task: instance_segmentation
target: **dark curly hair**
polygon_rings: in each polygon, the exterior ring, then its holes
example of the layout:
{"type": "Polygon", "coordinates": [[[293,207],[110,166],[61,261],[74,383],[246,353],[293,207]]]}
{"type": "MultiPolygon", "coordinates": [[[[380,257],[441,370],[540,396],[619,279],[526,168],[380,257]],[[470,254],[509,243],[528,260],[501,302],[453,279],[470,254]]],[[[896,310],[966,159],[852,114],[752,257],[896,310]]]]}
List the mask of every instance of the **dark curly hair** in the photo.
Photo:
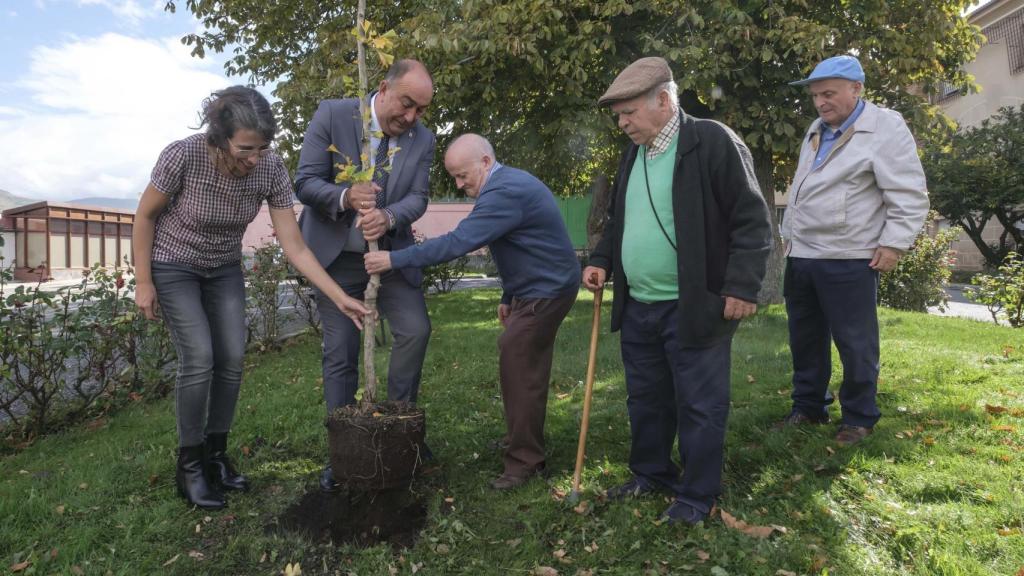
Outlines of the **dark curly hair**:
{"type": "Polygon", "coordinates": [[[239,130],[250,130],[256,132],[269,142],[275,138],[277,125],[269,103],[259,92],[252,88],[240,85],[231,87],[215,92],[203,101],[200,127],[207,125],[206,140],[209,145],[223,149],[227,148],[227,141],[239,130]]]}

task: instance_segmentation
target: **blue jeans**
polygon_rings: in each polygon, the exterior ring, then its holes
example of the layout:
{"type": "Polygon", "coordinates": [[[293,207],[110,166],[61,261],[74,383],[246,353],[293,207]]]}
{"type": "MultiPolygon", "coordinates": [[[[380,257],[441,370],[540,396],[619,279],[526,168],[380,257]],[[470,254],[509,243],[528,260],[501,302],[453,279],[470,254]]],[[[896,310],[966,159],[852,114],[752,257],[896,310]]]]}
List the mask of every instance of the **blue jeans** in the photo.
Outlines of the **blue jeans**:
{"type": "Polygon", "coordinates": [[[152,275],[162,316],[177,350],[178,364],[175,393],[179,446],[195,446],[203,443],[207,434],[226,433],[230,430],[241,383],[245,345],[245,292],[241,264],[232,264],[209,270],[201,270],[178,264],[152,262],[152,275]]]}
{"type": "Polygon", "coordinates": [[[839,395],[843,424],[872,428],[881,416],[876,400],[880,352],[876,304],[877,298],[878,272],[870,268],[866,259],[811,259],[790,257],[787,261],[784,293],[787,311],[793,368],[793,409],[813,418],[825,417],[833,398],[828,389],[832,370],[831,345],[834,339],[843,367],[843,378],[839,395]]]}
{"type": "Polygon", "coordinates": [[[730,396],[731,339],[705,348],[683,348],[677,337],[677,300],[645,304],[628,297],[625,304],[621,329],[621,347],[626,379],[627,401],[631,430],[630,470],[648,485],[659,484],[673,491],[678,499],[705,513],[709,512],[721,490],[725,438],[730,396]],[[684,472],[672,459],[673,443],[678,438],[678,455],[684,472]]]}

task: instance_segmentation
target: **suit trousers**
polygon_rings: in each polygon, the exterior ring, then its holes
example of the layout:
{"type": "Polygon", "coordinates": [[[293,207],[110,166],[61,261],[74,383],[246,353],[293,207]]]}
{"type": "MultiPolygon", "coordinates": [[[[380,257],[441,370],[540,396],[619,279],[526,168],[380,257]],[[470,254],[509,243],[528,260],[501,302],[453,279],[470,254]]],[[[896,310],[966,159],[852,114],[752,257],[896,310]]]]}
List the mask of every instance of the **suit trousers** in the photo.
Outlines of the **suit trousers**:
{"type": "Polygon", "coordinates": [[[626,378],[627,402],[631,432],[630,469],[635,476],[649,485],[661,485],[674,492],[677,500],[685,502],[705,513],[709,512],[721,490],[725,434],[729,410],[731,338],[706,348],[684,348],[677,339],[678,301],[643,303],[627,297],[621,327],[621,349],[626,378]],[[670,455],[677,438],[682,473],[670,455]]]}
{"type": "Polygon", "coordinates": [[[834,339],[843,367],[843,379],[840,389],[840,401],[843,423],[872,428],[880,417],[876,399],[880,352],[876,302],[877,298],[878,272],[870,268],[866,259],[812,259],[791,257],[787,260],[784,289],[793,367],[793,409],[813,418],[824,417],[833,398],[828,390],[832,370],[831,346],[834,339]]]}
{"type": "Polygon", "coordinates": [[[505,330],[498,339],[500,380],[506,425],[506,439],[508,443],[504,458],[504,474],[522,477],[545,468],[544,428],[554,345],[558,329],[575,302],[578,293],[574,292],[563,296],[547,299],[513,299],[505,330]]]}
{"type": "MultiPolygon", "coordinates": [[[[393,338],[387,382],[388,400],[416,403],[431,327],[422,290],[413,286],[396,270],[381,275],[381,285],[378,292],[378,309],[388,322],[393,338]]],[[[362,334],[351,320],[339,311],[332,301],[316,289],[316,298],[323,331],[323,349],[322,366],[325,398],[328,415],[336,408],[354,403],[359,381],[359,363],[362,334]]],[[[362,300],[369,277],[365,270],[362,253],[342,252],[325,270],[348,295],[362,300]]],[[[363,329],[374,329],[371,325],[363,329]]]]}

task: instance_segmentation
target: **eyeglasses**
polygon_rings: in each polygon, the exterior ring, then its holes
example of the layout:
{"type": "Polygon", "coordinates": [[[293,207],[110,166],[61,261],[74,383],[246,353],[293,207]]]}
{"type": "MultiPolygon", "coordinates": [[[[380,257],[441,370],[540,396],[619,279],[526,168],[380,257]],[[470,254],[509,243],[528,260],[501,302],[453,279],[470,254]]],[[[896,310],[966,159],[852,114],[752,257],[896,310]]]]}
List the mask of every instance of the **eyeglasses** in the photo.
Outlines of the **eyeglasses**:
{"type": "Polygon", "coordinates": [[[240,147],[236,145],[229,139],[228,142],[232,149],[234,155],[239,158],[248,158],[256,155],[263,157],[270,153],[272,150],[271,144],[266,144],[258,148],[246,147],[240,147]]]}

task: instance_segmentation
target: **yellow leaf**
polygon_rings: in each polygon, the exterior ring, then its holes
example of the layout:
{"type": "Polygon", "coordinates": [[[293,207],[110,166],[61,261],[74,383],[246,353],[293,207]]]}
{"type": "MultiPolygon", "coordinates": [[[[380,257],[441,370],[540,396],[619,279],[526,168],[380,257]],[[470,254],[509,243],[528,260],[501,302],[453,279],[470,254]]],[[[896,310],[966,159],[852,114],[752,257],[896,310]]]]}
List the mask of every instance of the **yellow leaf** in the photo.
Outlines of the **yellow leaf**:
{"type": "Polygon", "coordinates": [[[328,152],[337,153],[341,154],[339,149],[333,144],[331,144],[327,149],[328,152]]]}
{"type": "Polygon", "coordinates": [[[291,563],[287,564],[283,572],[284,576],[301,576],[302,572],[300,564],[297,562],[293,564],[291,563]]]}
{"type": "Polygon", "coordinates": [[[551,567],[547,566],[539,566],[534,569],[533,574],[535,576],[558,576],[559,572],[555,569],[551,567]]]}
{"type": "Polygon", "coordinates": [[[748,383],[752,384],[756,382],[756,381],[755,377],[751,374],[748,374],[746,377],[748,383]]]}
{"type": "Polygon", "coordinates": [[[394,55],[382,52],[378,52],[378,57],[381,62],[383,67],[388,68],[391,66],[394,60],[394,55]]]}
{"type": "Polygon", "coordinates": [[[750,536],[763,539],[769,537],[773,532],[778,531],[782,533],[786,531],[785,527],[775,525],[767,526],[762,526],[752,525],[736,518],[724,510],[720,510],[720,514],[724,524],[728,527],[739,531],[750,536]]]}
{"type": "Polygon", "coordinates": [[[994,425],[991,430],[997,431],[1014,432],[1015,428],[1010,425],[994,425]]]}
{"type": "Polygon", "coordinates": [[[698,558],[701,562],[704,562],[710,559],[710,554],[702,550],[697,550],[696,554],[698,558]]]}

